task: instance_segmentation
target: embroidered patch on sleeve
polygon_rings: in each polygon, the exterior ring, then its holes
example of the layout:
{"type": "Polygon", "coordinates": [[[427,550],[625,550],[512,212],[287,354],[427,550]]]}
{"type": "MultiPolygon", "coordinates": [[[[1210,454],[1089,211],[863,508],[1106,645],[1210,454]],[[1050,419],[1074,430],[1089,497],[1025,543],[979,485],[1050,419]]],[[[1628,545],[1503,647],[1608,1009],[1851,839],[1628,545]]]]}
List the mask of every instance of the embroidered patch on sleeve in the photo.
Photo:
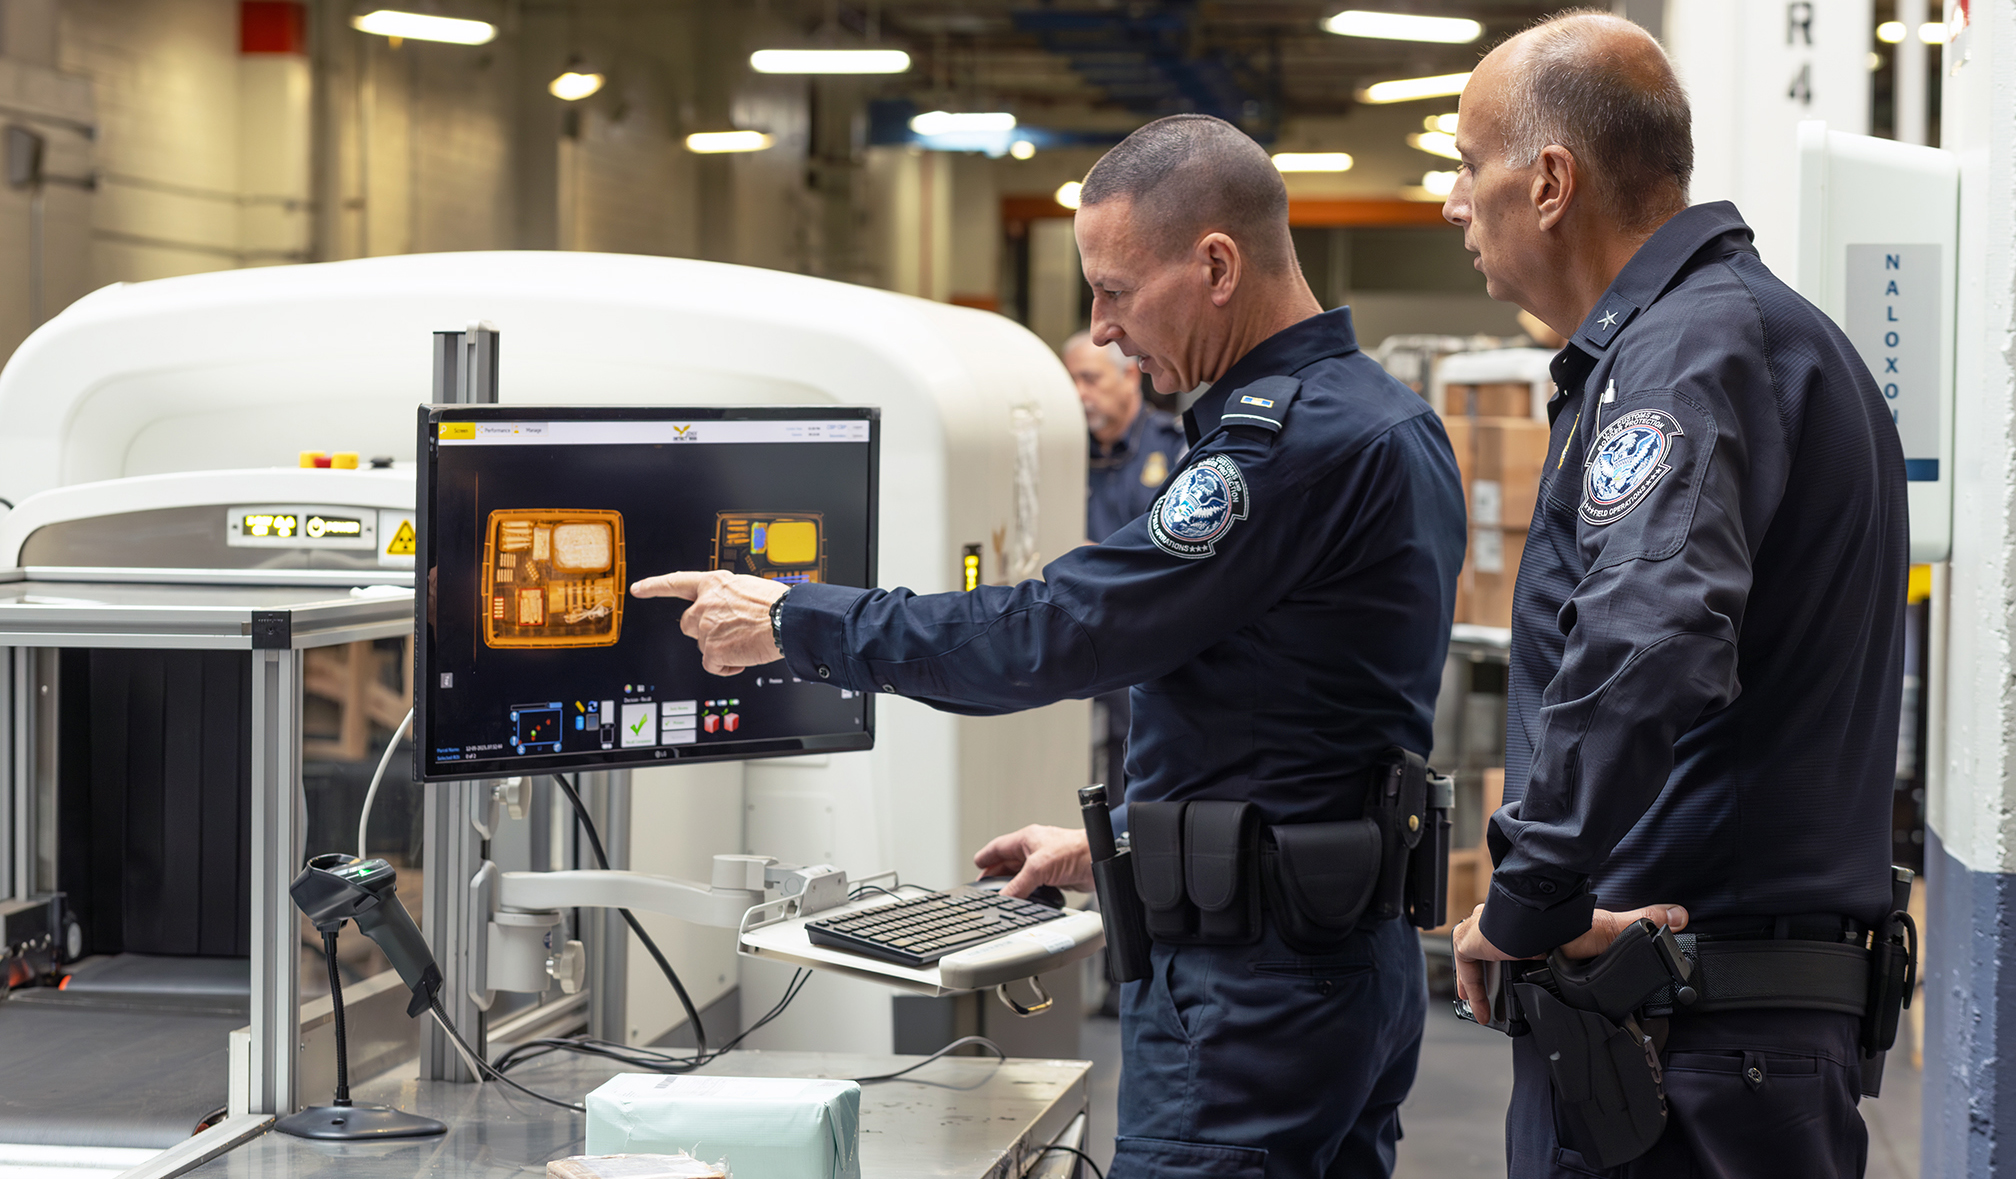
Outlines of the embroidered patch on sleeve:
{"type": "Polygon", "coordinates": [[[1671,459],[1684,432],[1675,418],[1663,410],[1648,408],[1628,412],[1604,427],[1592,445],[1584,476],[1584,492],[1579,514],[1592,526],[1616,522],[1644,502],[1672,469],[1671,459]]]}
{"type": "Polygon", "coordinates": [[[1149,512],[1151,540],[1158,548],[1182,559],[1201,559],[1215,555],[1217,542],[1225,536],[1235,522],[1247,518],[1249,501],[1247,485],[1236,463],[1226,455],[1210,455],[1180,475],[1149,512]]]}

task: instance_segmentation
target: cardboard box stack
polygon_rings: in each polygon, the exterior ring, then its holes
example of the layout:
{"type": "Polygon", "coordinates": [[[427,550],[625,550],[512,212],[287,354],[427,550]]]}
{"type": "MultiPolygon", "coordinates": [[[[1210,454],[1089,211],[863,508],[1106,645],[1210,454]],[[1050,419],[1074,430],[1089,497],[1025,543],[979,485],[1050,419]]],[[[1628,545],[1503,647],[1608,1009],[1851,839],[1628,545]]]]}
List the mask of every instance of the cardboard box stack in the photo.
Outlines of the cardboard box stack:
{"type": "Polygon", "coordinates": [[[1548,458],[1550,427],[1530,417],[1532,386],[1521,382],[1447,386],[1445,424],[1462,475],[1470,525],[1469,548],[1459,584],[1455,621],[1497,627],[1509,627],[1512,592],[1534,510],[1540,476],[1548,458]]]}

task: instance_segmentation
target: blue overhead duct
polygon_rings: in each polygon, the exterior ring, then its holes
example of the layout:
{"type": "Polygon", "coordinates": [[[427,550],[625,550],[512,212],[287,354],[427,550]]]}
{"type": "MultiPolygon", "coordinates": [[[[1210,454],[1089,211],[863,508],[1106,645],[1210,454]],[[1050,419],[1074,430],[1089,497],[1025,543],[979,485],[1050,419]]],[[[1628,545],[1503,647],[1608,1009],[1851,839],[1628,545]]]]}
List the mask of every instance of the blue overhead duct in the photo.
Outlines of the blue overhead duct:
{"type": "Polygon", "coordinates": [[[1107,12],[1037,8],[1017,10],[1012,16],[1017,30],[1035,35],[1046,50],[1066,60],[1075,73],[1125,109],[1150,117],[1179,113],[1207,113],[1237,124],[1264,141],[1272,141],[1273,113],[1246,81],[1243,70],[1222,52],[1193,53],[1191,47],[1196,0],[1169,0],[1107,12]]]}

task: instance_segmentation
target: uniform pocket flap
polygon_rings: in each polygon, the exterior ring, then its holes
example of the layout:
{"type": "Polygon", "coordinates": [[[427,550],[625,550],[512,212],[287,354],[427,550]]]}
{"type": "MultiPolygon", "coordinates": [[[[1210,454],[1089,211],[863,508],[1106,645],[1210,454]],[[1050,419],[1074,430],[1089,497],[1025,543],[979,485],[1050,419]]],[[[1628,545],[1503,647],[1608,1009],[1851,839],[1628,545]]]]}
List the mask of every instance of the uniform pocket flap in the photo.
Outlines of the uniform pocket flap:
{"type": "Polygon", "coordinates": [[[1184,812],[1191,804],[1187,802],[1135,802],[1128,806],[1128,827],[1137,887],[1141,901],[1151,910],[1168,910],[1180,904],[1184,898],[1182,833],[1184,812]]]}
{"type": "Polygon", "coordinates": [[[1249,848],[1257,831],[1257,813],[1249,802],[1209,800],[1191,802],[1184,818],[1184,861],[1189,899],[1204,912],[1223,912],[1241,898],[1248,865],[1249,848]]]}
{"type": "Polygon", "coordinates": [[[1359,820],[1290,825],[1271,828],[1278,852],[1281,884],[1289,899],[1311,922],[1328,929],[1349,929],[1364,911],[1378,880],[1382,849],[1381,833],[1374,820],[1359,820]]]}

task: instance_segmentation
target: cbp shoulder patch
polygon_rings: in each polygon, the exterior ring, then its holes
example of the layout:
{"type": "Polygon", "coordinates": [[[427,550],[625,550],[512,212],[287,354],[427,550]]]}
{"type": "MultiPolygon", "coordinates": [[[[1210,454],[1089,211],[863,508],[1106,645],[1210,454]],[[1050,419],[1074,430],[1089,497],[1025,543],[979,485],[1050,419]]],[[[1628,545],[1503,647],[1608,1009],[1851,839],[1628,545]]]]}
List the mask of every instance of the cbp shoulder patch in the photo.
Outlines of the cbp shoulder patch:
{"type": "Polygon", "coordinates": [[[1250,497],[1243,475],[1231,457],[1214,453],[1180,474],[1148,513],[1152,542],[1160,549],[1182,559],[1201,559],[1215,555],[1217,542],[1225,536],[1235,522],[1247,518],[1250,497]]]}
{"type": "Polygon", "coordinates": [[[1580,517],[1592,525],[1606,525],[1624,517],[1642,503],[1673,468],[1670,460],[1684,432],[1673,415],[1658,409],[1647,408],[1630,411],[1604,427],[1592,444],[1585,471],[1580,517]]]}

